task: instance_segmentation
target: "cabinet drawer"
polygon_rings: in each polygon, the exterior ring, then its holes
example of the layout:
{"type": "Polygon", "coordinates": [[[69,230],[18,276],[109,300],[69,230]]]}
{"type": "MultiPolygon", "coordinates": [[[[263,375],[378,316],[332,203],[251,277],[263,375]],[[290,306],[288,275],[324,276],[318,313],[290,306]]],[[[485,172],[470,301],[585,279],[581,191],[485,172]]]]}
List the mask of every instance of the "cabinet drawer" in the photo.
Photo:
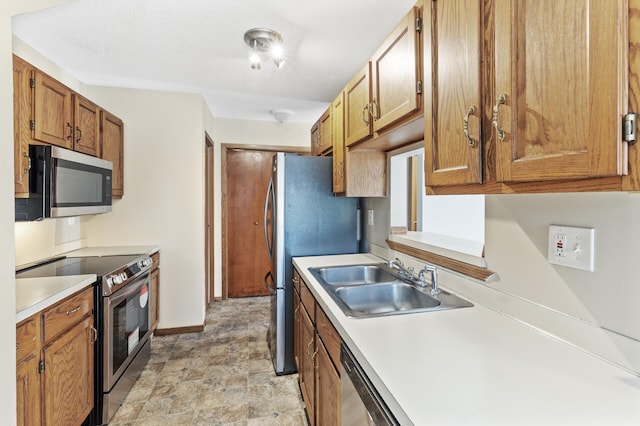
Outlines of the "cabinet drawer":
{"type": "Polygon", "coordinates": [[[150,256],[153,262],[152,265],[152,270],[154,270],[159,267],[160,263],[160,252],[156,252],[150,256]]]}
{"type": "Polygon", "coordinates": [[[336,369],[340,370],[340,338],[337,332],[321,308],[316,309],[316,328],[321,339],[324,344],[331,359],[336,369]]]}
{"type": "Polygon", "coordinates": [[[19,362],[31,354],[36,353],[38,334],[38,326],[39,314],[36,314],[18,324],[16,327],[16,361],[19,362]]]}
{"type": "Polygon", "coordinates": [[[64,331],[70,328],[87,315],[92,313],[93,309],[93,289],[90,287],[69,297],[43,312],[43,333],[45,342],[64,331]]]}
{"type": "Polygon", "coordinates": [[[299,274],[297,270],[294,267],[293,274],[293,280],[292,278],[294,289],[299,293],[300,291],[300,283],[301,279],[299,274]]]}
{"type": "Polygon", "coordinates": [[[313,324],[315,324],[315,299],[313,295],[308,288],[305,282],[301,280],[300,285],[300,297],[305,308],[313,324]]]}

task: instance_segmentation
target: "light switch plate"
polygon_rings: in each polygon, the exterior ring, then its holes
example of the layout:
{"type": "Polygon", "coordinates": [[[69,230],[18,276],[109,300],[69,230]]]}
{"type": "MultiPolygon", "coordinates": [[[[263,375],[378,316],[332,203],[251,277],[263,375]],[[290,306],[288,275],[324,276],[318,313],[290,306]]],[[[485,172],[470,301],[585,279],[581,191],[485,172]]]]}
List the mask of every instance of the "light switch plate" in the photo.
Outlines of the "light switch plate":
{"type": "Polygon", "coordinates": [[[374,210],[370,209],[368,211],[368,225],[370,226],[374,226],[374,210]]]}
{"type": "Polygon", "coordinates": [[[594,237],[595,233],[594,228],[577,227],[557,225],[550,225],[548,236],[548,262],[550,263],[583,270],[594,271],[595,258],[594,253],[594,237]]]}

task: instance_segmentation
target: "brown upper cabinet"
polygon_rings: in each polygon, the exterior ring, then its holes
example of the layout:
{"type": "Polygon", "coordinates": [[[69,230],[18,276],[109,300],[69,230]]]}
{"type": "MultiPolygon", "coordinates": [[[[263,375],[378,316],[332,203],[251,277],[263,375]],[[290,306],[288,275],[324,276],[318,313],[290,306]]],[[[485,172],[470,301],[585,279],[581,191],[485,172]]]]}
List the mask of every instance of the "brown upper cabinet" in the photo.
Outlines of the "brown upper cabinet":
{"type": "Polygon", "coordinates": [[[124,191],[123,165],[124,155],[124,130],[122,120],[103,109],[100,116],[100,150],[102,158],[113,163],[112,176],[112,198],[122,198],[124,191]]]}
{"type": "Polygon", "coordinates": [[[100,148],[99,144],[100,132],[100,109],[97,105],[85,98],[77,94],[73,94],[74,102],[74,150],[83,153],[94,156],[100,156],[100,148]]]}
{"type": "Polygon", "coordinates": [[[29,196],[29,144],[54,145],[111,161],[113,165],[113,198],[123,198],[123,124],[121,119],[103,110],[97,105],[36,68],[17,56],[13,54],[14,147],[14,168],[15,198],[25,198],[29,196]]]}
{"type": "Polygon", "coordinates": [[[638,52],[634,45],[640,36],[636,6],[630,8],[628,0],[596,1],[583,0],[543,1],[508,0],[469,0],[453,2],[434,0],[425,10],[424,54],[425,98],[425,181],[428,193],[488,193],[640,190],[640,175],[630,164],[638,163],[637,146],[629,147],[623,133],[623,120],[627,112],[639,108],[633,94],[639,92],[632,79],[638,69],[638,52]]]}
{"type": "Polygon", "coordinates": [[[320,154],[320,119],[311,127],[311,155],[315,156],[320,154]]]}
{"type": "Polygon", "coordinates": [[[369,61],[352,79],[347,85],[345,90],[344,123],[345,145],[350,146],[372,136],[372,122],[369,111],[370,107],[371,83],[370,75],[371,73],[371,64],[369,61]]]}
{"type": "Polygon", "coordinates": [[[564,0],[560,2],[497,0],[495,4],[495,74],[494,125],[497,138],[497,179],[503,182],[520,182],[559,179],[571,179],[621,175],[626,172],[626,145],[623,141],[621,118],[627,107],[627,60],[626,56],[627,24],[625,19],[628,9],[627,1],[564,0]]]}
{"type": "Polygon", "coordinates": [[[319,123],[319,153],[323,155],[329,154],[332,151],[333,145],[332,109],[331,104],[320,118],[319,123]]]}
{"type": "Polygon", "coordinates": [[[345,173],[345,161],[344,126],[344,92],[340,92],[338,96],[333,102],[331,107],[332,121],[333,157],[333,193],[343,193],[345,190],[345,181],[344,177],[345,173]]]}
{"type": "Polygon", "coordinates": [[[74,140],[72,91],[61,83],[44,73],[34,68],[32,74],[30,86],[33,91],[33,115],[30,121],[32,136],[34,140],[73,150],[74,140]]]}
{"type": "Polygon", "coordinates": [[[345,91],[345,145],[351,147],[361,142],[359,149],[372,149],[389,150],[407,143],[422,139],[422,123],[418,122],[419,131],[393,138],[378,138],[393,128],[405,124],[422,116],[422,85],[420,52],[422,24],[421,15],[422,1],[419,1],[394,29],[368,62],[352,79],[347,85],[345,91]],[[374,141],[362,143],[370,138],[374,141]]]}
{"type": "Polygon", "coordinates": [[[447,185],[477,183],[482,182],[482,151],[480,139],[480,120],[482,108],[481,83],[481,42],[482,30],[481,0],[458,0],[453,2],[449,1],[434,1],[423,12],[425,25],[424,42],[424,110],[425,156],[425,180],[431,185],[447,185]]]}

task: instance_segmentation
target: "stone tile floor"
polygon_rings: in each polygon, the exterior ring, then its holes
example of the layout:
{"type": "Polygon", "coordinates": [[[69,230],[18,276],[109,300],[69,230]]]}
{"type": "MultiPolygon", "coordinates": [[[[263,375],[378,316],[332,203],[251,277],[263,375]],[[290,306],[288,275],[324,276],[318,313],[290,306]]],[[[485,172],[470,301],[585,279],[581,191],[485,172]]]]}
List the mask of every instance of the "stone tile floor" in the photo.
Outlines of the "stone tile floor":
{"type": "Polygon", "coordinates": [[[307,424],[297,381],[297,375],[275,376],[266,340],[270,313],[268,296],[250,298],[230,299],[212,304],[207,312],[204,332],[200,333],[153,337],[151,359],[110,424],[114,426],[173,425],[286,425],[296,426],[307,424]]]}

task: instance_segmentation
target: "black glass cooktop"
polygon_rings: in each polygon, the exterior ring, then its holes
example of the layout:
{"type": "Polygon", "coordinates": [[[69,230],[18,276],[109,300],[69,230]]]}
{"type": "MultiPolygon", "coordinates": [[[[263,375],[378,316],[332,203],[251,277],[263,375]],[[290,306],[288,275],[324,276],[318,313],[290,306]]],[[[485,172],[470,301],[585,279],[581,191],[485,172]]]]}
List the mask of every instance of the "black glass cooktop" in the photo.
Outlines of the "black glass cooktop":
{"type": "Polygon", "coordinates": [[[92,274],[96,274],[99,280],[103,276],[116,270],[139,258],[139,255],[122,255],[118,256],[82,257],[74,258],[70,257],[64,258],[42,265],[32,267],[28,269],[16,273],[16,278],[36,278],[54,276],[62,276],[92,274]]]}

